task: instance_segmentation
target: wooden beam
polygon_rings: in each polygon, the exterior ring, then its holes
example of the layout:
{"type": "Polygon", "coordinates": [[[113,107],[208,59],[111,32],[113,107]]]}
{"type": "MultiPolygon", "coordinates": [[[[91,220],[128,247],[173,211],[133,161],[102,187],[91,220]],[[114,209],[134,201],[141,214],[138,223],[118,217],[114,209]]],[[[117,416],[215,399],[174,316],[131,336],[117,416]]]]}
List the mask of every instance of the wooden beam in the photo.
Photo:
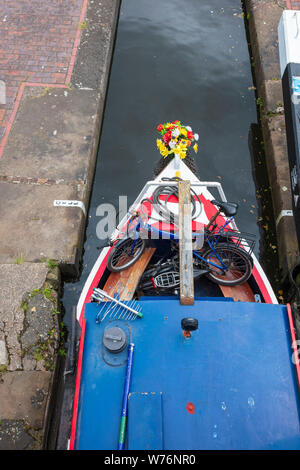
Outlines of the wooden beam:
{"type": "MultiPolygon", "coordinates": [[[[235,286],[227,286],[219,285],[220,288],[225,298],[226,297],[231,297],[236,301],[251,302],[255,302],[255,299],[254,294],[250,286],[247,282],[242,283],[235,286]]],[[[229,271],[227,271],[226,275],[226,279],[234,279],[234,278],[233,274],[229,271]]]]}
{"type": "Polygon", "coordinates": [[[138,285],[139,281],[155,251],[155,248],[150,247],[145,249],[145,250],[141,256],[133,265],[126,269],[120,272],[115,272],[111,273],[103,288],[103,290],[113,297],[115,293],[118,293],[120,300],[131,300],[138,285]]]}
{"type": "Polygon", "coordinates": [[[254,294],[252,290],[247,282],[243,283],[243,284],[231,287],[229,286],[225,286],[219,285],[220,288],[225,298],[226,297],[231,297],[235,300],[233,301],[251,302],[255,302],[254,294]]]}
{"type": "Polygon", "coordinates": [[[179,250],[180,272],[180,301],[182,305],[194,305],[194,290],[193,267],[192,238],[192,226],[191,203],[190,181],[178,181],[179,207],[179,250]]]}

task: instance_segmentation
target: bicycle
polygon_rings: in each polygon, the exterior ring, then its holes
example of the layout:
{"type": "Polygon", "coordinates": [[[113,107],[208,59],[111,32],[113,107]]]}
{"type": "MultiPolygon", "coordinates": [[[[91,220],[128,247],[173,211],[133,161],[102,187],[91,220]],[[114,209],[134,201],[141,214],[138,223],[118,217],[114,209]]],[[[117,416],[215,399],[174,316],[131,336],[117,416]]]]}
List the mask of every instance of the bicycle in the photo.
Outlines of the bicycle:
{"type": "MultiPolygon", "coordinates": [[[[166,259],[161,259],[146,269],[141,278],[138,287],[138,289],[144,292],[151,292],[151,296],[154,292],[157,295],[169,292],[180,285],[179,264],[179,257],[176,253],[172,258],[172,256],[166,259]]],[[[203,275],[205,271],[202,269],[197,269],[194,265],[193,274],[194,280],[203,275]]]]}
{"type": "MultiPolygon", "coordinates": [[[[249,278],[253,268],[253,264],[251,254],[253,250],[255,242],[254,237],[249,234],[244,234],[228,227],[230,224],[237,212],[238,204],[213,200],[212,203],[218,207],[217,211],[211,218],[208,224],[204,228],[204,233],[193,232],[193,251],[194,267],[199,270],[204,274],[212,281],[221,285],[234,286],[246,282],[249,278]],[[216,220],[222,211],[226,218],[224,225],[218,227],[216,220]],[[202,234],[204,238],[201,243],[202,234]]],[[[166,232],[150,225],[143,221],[139,211],[130,218],[128,223],[130,236],[124,239],[117,241],[109,255],[107,263],[108,269],[113,272],[119,272],[129,267],[137,261],[142,254],[146,246],[145,240],[149,239],[149,234],[154,233],[160,236],[168,236],[171,240],[178,241],[178,233],[166,232]],[[141,234],[146,235],[142,237],[141,234]]],[[[179,277],[175,276],[176,283],[179,277]]]]}

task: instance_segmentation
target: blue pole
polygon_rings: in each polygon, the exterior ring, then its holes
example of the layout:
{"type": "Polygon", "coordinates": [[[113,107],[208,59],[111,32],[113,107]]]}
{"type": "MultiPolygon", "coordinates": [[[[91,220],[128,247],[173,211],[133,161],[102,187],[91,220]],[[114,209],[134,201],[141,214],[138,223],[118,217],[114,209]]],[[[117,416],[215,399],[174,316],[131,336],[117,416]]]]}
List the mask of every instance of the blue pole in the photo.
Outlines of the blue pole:
{"type": "Polygon", "coordinates": [[[128,401],[128,397],[130,385],[132,367],[133,359],[134,344],[130,343],[128,347],[128,356],[126,372],[124,388],[123,396],[122,409],[120,427],[119,435],[118,450],[123,450],[125,443],[125,436],[127,416],[128,401]]]}

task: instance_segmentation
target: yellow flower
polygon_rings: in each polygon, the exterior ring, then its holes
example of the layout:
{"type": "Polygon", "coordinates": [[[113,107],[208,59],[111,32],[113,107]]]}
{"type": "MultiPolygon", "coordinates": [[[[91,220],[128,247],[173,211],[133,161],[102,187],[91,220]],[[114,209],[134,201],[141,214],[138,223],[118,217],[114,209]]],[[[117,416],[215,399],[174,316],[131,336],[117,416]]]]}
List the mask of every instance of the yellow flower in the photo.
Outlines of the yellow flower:
{"type": "Polygon", "coordinates": [[[196,154],[198,151],[198,144],[195,144],[193,147],[193,148],[196,154]]]}
{"type": "Polygon", "coordinates": [[[187,137],[187,130],[185,128],[181,128],[180,130],[180,134],[184,136],[185,137],[187,137]]]}
{"type": "Polygon", "coordinates": [[[164,157],[166,157],[169,153],[167,149],[163,146],[160,150],[161,155],[164,157]]]}

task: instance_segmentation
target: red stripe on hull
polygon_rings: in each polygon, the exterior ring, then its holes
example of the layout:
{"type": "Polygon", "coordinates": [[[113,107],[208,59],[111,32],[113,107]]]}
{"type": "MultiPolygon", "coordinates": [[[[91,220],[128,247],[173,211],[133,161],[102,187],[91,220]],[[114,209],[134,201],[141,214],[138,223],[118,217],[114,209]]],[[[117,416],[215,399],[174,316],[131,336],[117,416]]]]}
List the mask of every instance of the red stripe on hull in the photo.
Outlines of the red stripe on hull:
{"type": "Polygon", "coordinates": [[[71,431],[70,441],[70,445],[69,449],[74,450],[75,439],[78,409],[79,397],[81,377],[82,365],[83,351],[84,345],[85,331],[86,321],[87,320],[83,319],[82,324],[82,329],[81,334],[79,352],[78,359],[76,382],[74,400],[73,413],[71,431]]]}
{"type": "Polygon", "coordinates": [[[81,325],[84,313],[84,309],[85,303],[86,303],[90,302],[91,296],[93,292],[93,289],[97,287],[104,272],[107,264],[107,259],[110,252],[112,248],[108,251],[108,252],[104,259],[103,259],[93,280],[90,286],[87,294],[84,300],[83,306],[81,311],[80,314],[79,321],[80,325],[81,325]]]}

